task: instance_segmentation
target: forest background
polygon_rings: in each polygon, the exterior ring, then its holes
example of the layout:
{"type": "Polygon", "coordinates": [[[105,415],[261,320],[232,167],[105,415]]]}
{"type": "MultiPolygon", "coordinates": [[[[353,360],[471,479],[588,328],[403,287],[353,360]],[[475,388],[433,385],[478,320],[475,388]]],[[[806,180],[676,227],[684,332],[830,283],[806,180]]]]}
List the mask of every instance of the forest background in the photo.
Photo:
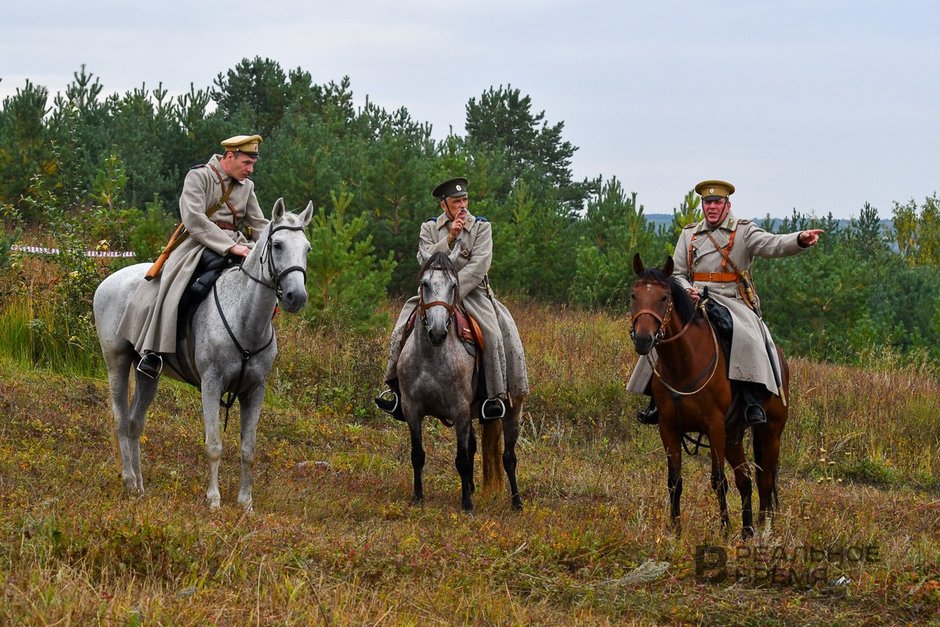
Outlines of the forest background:
{"type": "MultiPolygon", "coordinates": [[[[697,198],[690,192],[678,198],[670,224],[649,220],[636,192],[628,193],[616,177],[572,180],[571,164],[577,148],[564,139],[564,122],[550,122],[529,97],[510,86],[493,87],[466,102],[466,133],[433,140],[430,125],[413,119],[405,108],[389,112],[368,101],[355,107],[349,79],[320,85],[302,68],[286,71],[274,60],[256,57],[218,75],[213,85],[171,99],[162,87],[106,95],[100,81],[82,65],[65,91],[51,98],[46,88],[29,82],[3,101],[0,116],[0,204],[4,227],[0,240],[0,298],[5,334],[30,338],[25,351],[35,364],[62,362],[93,370],[96,348],[90,315],[90,298],[99,280],[120,265],[155,258],[178,219],[178,195],[186,170],[219,150],[219,139],[246,132],[260,133],[265,141],[254,177],[261,207],[268,209],[279,196],[296,209],[311,199],[319,211],[313,225],[308,320],[318,325],[343,323],[368,333],[384,332],[388,324],[384,296],[403,297],[413,292],[416,272],[415,242],[420,223],[439,213],[429,190],[442,179],[464,174],[471,182],[473,212],[493,222],[496,254],[490,277],[500,297],[624,313],[632,280],[631,259],[635,251],[654,264],[671,254],[681,227],[701,217],[697,198]],[[12,251],[15,243],[42,244],[57,248],[58,279],[41,312],[24,311],[26,257],[12,251]],[[137,257],[104,263],[82,254],[88,249],[134,251],[137,257]]],[[[794,212],[790,217],[762,220],[766,229],[783,233],[812,226],[827,230],[814,253],[768,263],[757,259],[753,268],[769,326],[788,353],[828,362],[858,364],[884,352],[921,362],[940,360],[940,214],[936,194],[925,199],[896,200],[886,220],[868,203],[849,221],[794,212]]]]}
{"type": "Polygon", "coordinates": [[[937,197],[896,201],[884,218],[868,204],[850,221],[800,214],[763,220],[766,229],[783,232],[814,226],[827,230],[818,247],[794,258],[755,262],[753,267],[767,320],[793,366],[792,407],[782,450],[781,514],[758,541],[778,549],[823,547],[826,560],[735,560],[742,568],[786,567],[787,579],[702,583],[696,569],[699,548],[713,546],[741,556],[741,545],[718,529],[707,455],[688,458],[683,504],[686,534],[668,533],[665,465],[657,433],[632,419],[644,401],[623,389],[633,363],[626,313],[635,251],[651,265],[671,254],[680,228],[701,215],[696,196],[680,192],[671,217],[653,219],[616,178],[573,179],[570,166],[577,150],[529,97],[508,85],[493,87],[467,101],[465,132],[434,140],[428,124],[369,103],[356,107],[348,79],[318,86],[303,69],[284,71],[274,60],[254,58],[220,74],[214,84],[171,99],[162,87],[109,95],[83,66],[63,94],[28,82],[0,105],[0,415],[0,623],[339,624],[526,624],[680,623],[853,624],[937,622],[940,603],[938,424],[940,218],[937,197]],[[204,459],[198,392],[174,381],[163,381],[144,435],[148,497],[127,499],[117,476],[104,371],[91,316],[91,298],[101,279],[123,265],[155,258],[178,220],[178,195],[187,169],[218,152],[220,139],[250,131],[265,137],[254,179],[265,212],[281,195],[292,209],[314,202],[307,280],[311,300],[301,316],[276,316],[280,353],[269,382],[259,442],[257,512],[250,517],[233,504],[238,429],[225,432],[224,509],[208,516],[202,499],[204,459]],[[470,178],[472,211],[494,223],[493,285],[519,322],[534,388],[526,403],[519,469],[525,511],[510,512],[507,498],[479,498],[479,516],[458,517],[451,430],[427,421],[429,502],[409,508],[411,451],[401,425],[380,414],[370,403],[381,379],[391,318],[417,282],[416,239],[420,223],[439,213],[430,191],[439,180],[460,174],[470,178]],[[876,562],[845,562],[846,547],[874,547],[876,562]],[[53,256],[23,253],[23,244],[55,248],[53,256]],[[92,257],[88,252],[134,251],[134,257],[92,257]]]}

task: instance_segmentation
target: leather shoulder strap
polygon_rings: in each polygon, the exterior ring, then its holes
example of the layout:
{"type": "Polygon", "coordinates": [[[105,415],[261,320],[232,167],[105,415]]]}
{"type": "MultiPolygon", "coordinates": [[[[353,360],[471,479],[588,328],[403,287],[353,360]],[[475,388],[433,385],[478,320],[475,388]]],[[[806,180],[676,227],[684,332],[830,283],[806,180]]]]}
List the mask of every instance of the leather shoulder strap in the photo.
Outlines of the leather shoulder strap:
{"type": "Polygon", "coordinates": [[[237,223],[238,219],[238,215],[236,210],[229,200],[235,185],[234,181],[226,188],[221,174],[217,168],[211,164],[207,164],[215,174],[218,179],[223,192],[221,197],[217,204],[210,208],[206,213],[207,217],[210,217],[224,205],[227,205],[233,216],[233,220],[237,223]]]}

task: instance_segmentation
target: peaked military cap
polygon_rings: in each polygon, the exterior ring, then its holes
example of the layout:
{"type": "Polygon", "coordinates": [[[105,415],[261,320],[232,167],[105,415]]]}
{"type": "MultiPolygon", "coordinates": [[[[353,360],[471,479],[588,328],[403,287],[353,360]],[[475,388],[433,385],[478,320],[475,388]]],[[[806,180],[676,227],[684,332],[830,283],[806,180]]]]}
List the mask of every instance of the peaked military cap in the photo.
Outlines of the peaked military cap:
{"type": "Polygon", "coordinates": [[[727,197],[734,193],[735,187],[730,183],[719,180],[706,180],[699,183],[695,186],[695,191],[704,198],[713,197],[727,197]]]}
{"type": "Polygon", "coordinates": [[[468,195],[467,188],[467,179],[463,177],[457,177],[441,183],[433,190],[432,195],[440,200],[450,197],[463,197],[468,195]]]}
{"type": "Polygon", "coordinates": [[[222,141],[221,145],[225,151],[240,152],[253,157],[258,157],[259,144],[263,141],[261,135],[238,135],[222,141]]]}

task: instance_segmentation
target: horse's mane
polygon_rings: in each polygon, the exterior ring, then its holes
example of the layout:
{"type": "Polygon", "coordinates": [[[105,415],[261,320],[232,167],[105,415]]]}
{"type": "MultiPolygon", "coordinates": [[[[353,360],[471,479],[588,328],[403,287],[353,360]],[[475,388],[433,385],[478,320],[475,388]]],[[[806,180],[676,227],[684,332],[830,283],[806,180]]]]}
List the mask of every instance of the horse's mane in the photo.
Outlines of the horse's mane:
{"type": "Polygon", "coordinates": [[[661,283],[668,286],[670,290],[674,309],[681,323],[685,325],[696,313],[695,306],[691,298],[674,277],[666,274],[659,268],[648,268],[638,275],[639,280],[653,281],[661,283]]]}
{"type": "Polygon", "coordinates": [[[459,295],[459,278],[457,270],[450,256],[443,252],[438,251],[432,254],[423,265],[420,272],[419,278],[429,271],[434,270],[442,271],[452,276],[457,284],[457,292],[459,295]]]}

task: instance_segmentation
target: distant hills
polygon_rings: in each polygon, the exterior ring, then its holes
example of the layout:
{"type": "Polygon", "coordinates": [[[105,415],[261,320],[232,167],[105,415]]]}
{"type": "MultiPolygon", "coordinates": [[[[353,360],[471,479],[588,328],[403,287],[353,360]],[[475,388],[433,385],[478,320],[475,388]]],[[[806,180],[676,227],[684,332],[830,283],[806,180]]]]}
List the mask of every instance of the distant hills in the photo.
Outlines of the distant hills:
{"type": "MultiPolygon", "coordinates": [[[[644,216],[647,221],[657,226],[663,225],[668,227],[672,222],[673,214],[655,213],[644,213],[644,216]]],[[[893,231],[893,221],[890,219],[881,219],[882,226],[893,231]]],[[[838,219],[837,222],[840,228],[847,226],[851,220],[847,219],[838,219]]],[[[771,218],[775,230],[784,219],[779,218],[771,218]]],[[[765,217],[754,218],[757,222],[762,223],[765,217]]]]}

